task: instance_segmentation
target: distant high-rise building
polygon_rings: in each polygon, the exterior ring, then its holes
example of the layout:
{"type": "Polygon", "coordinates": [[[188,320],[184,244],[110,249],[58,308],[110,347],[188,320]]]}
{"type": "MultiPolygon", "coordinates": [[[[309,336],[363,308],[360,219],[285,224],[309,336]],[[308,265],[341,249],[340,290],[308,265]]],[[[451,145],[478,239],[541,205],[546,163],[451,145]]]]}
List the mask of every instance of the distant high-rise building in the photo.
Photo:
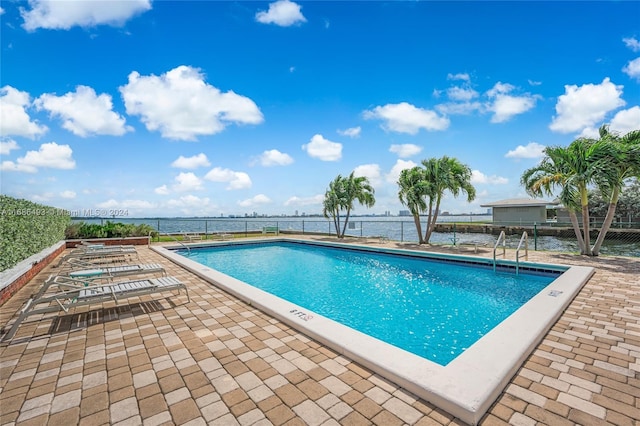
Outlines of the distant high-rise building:
{"type": "Polygon", "coordinates": [[[399,212],[399,216],[411,216],[411,214],[409,210],[400,210],[399,212]]]}

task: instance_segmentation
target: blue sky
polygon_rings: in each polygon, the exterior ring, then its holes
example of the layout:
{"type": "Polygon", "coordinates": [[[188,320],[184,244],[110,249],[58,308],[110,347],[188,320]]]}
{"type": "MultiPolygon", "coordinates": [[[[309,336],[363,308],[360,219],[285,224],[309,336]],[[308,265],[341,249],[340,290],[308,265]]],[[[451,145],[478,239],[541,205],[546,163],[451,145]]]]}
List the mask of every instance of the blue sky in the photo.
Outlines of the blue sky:
{"type": "Polygon", "coordinates": [[[369,210],[357,205],[355,214],[381,213],[403,209],[397,198],[397,174],[427,158],[449,155],[471,167],[478,198],[473,203],[447,196],[441,209],[453,212],[483,212],[482,203],[527,196],[518,182],[523,171],[539,162],[544,146],[567,145],[579,136],[595,136],[602,123],[621,134],[640,127],[640,2],[383,2],[293,1],[259,2],[237,1],[2,1],[1,6],[0,133],[1,193],[75,211],[97,211],[143,217],[321,213],[323,195],[331,179],[351,172],[368,177],[376,191],[376,205],[369,210]]]}

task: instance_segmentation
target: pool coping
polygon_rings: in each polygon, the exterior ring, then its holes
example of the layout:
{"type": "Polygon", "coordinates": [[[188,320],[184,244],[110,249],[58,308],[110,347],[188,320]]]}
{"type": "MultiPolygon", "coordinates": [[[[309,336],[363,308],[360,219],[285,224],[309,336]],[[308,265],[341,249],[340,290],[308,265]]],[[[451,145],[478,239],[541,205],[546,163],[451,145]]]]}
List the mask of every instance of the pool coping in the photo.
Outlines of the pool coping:
{"type": "MultiPolygon", "coordinates": [[[[464,421],[470,424],[477,424],[527,358],[595,271],[590,267],[520,262],[523,268],[565,270],[562,275],[486,335],[447,365],[442,366],[345,326],[316,313],[251,286],[241,281],[175,253],[172,249],[184,249],[184,246],[151,246],[153,250],[212,284],[236,296],[245,302],[278,319],[355,361],[464,421]]],[[[376,252],[401,254],[440,259],[451,259],[493,265],[492,260],[485,258],[410,250],[304,240],[282,237],[275,238],[190,244],[189,247],[199,247],[283,241],[339,247],[376,252]]],[[[516,262],[499,260],[499,264],[511,267],[516,262]]]]}

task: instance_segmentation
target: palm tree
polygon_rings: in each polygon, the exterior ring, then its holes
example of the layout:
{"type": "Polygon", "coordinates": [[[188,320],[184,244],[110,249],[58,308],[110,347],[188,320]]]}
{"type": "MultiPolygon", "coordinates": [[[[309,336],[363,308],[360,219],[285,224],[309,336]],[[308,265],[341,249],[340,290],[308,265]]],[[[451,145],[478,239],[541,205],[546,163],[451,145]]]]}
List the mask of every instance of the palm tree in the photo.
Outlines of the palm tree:
{"type": "Polygon", "coordinates": [[[323,214],[325,218],[332,217],[336,231],[336,235],[340,238],[340,215],[341,207],[343,203],[342,198],[344,194],[343,183],[343,177],[339,174],[329,185],[329,187],[325,193],[325,196],[323,202],[323,214]]]}
{"type": "Polygon", "coordinates": [[[600,153],[601,157],[594,162],[595,176],[595,181],[603,195],[609,198],[609,204],[605,218],[597,238],[592,249],[592,253],[595,257],[599,254],[601,246],[615,216],[616,207],[623,187],[627,179],[640,176],[640,130],[631,131],[622,137],[609,131],[608,126],[601,126],[600,131],[600,139],[605,145],[600,153]]]}
{"type": "Polygon", "coordinates": [[[419,245],[424,243],[421,226],[420,218],[420,214],[424,212],[427,207],[425,199],[429,191],[429,184],[424,178],[424,174],[421,168],[416,166],[410,169],[405,169],[401,171],[398,182],[399,189],[398,196],[401,203],[409,209],[413,217],[419,239],[419,245]]]}
{"type": "Polygon", "coordinates": [[[552,195],[555,188],[561,189],[559,198],[568,210],[570,217],[578,242],[582,254],[593,255],[590,243],[590,227],[588,191],[588,187],[596,181],[596,175],[599,171],[595,164],[602,164],[603,159],[609,157],[609,147],[604,139],[596,140],[585,138],[575,139],[568,147],[548,147],[544,149],[545,156],[539,165],[525,171],[521,178],[521,182],[525,187],[528,193],[534,196],[552,195]],[[581,211],[582,221],[582,232],[576,216],[578,211],[581,211]]]}
{"type": "Polygon", "coordinates": [[[425,180],[429,182],[430,190],[427,195],[429,199],[427,229],[425,234],[424,243],[428,244],[432,233],[435,228],[442,199],[447,190],[456,198],[461,193],[466,193],[468,202],[474,201],[476,193],[475,189],[471,183],[472,172],[470,168],[455,158],[444,156],[438,159],[432,158],[428,160],[423,160],[422,164],[425,168],[425,180]]]}
{"type": "Polygon", "coordinates": [[[351,211],[354,209],[354,202],[358,201],[362,206],[371,207],[375,204],[375,190],[370,184],[368,178],[364,177],[356,177],[353,172],[346,178],[339,175],[330,183],[329,188],[325,193],[325,198],[323,202],[323,215],[327,218],[332,217],[338,238],[344,238],[351,211]],[[343,226],[341,231],[340,216],[340,212],[345,210],[345,218],[343,226]]]}

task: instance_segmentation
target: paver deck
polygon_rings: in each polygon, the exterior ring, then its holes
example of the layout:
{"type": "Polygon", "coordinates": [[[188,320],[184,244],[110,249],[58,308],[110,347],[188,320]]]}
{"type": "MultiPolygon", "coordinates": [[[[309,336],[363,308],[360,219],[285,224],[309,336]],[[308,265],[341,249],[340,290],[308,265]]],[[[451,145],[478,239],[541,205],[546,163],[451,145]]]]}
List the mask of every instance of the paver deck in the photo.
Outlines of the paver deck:
{"type": "MultiPolygon", "coordinates": [[[[302,334],[202,280],[145,247],[138,247],[141,263],[159,263],[189,286],[191,302],[183,295],[146,296],[116,305],[89,306],[22,324],[11,344],[0,344],[0,425],[165,425],[175,424],[202,425],[453,425],[464,423],[302,334]]],[[[481,425],[640,425],[640,259],[604,257],[589,259],[581,256],[530,251],[529,261],[585,265],[596,268],[596,273],[533,352],[482,421],[481,425]]],[[[12,322],[24,302],[56,269],[49,265],[0,309],[0,326],[12,322]]],[[[395,242],[374,243],[378,246],[399,246],[395,242]]],[[[477,255],[490,255],[486,249],[477,255]]],[[[408,243],[401,247],[416,248],[408,243]]]]}

